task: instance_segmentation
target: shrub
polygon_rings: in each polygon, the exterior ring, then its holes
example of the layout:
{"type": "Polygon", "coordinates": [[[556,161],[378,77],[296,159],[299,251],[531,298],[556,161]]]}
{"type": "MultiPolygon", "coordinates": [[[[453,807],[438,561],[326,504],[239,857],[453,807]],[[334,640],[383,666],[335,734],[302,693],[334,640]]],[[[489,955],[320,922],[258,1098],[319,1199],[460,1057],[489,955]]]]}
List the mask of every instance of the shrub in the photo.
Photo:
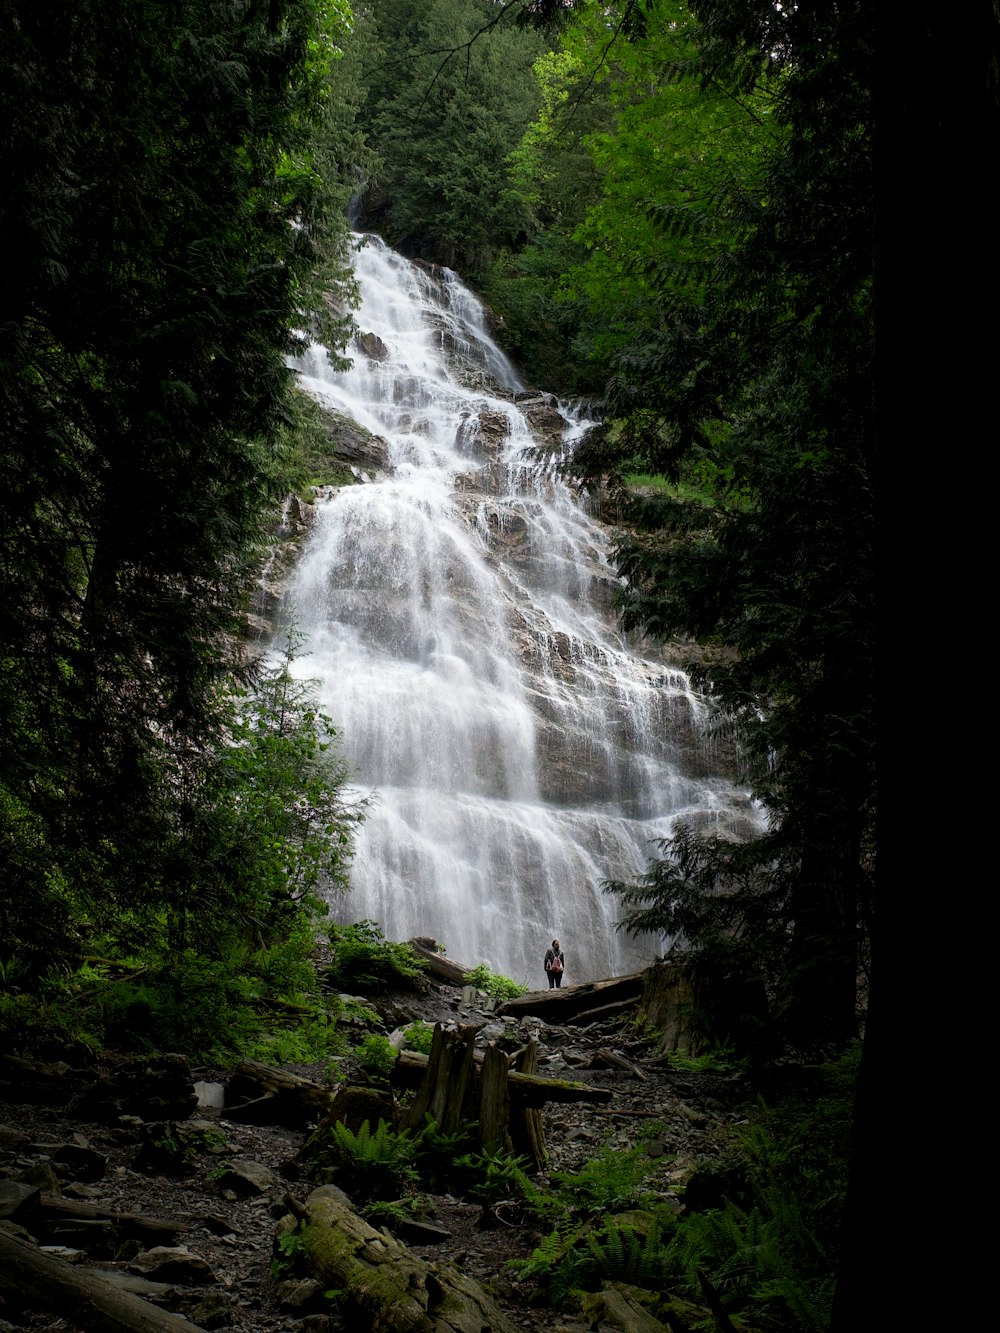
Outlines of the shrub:
{"type": "Polygon", "coordinates": [[[429,1055],[433,1043],[434,1027],[422,1021],[418,1020],[403,1029],[405,1048],[429,1055]]]}
{"type": "Polygon", "coordinates": [[[392,989],[420,989],[423,982],[424,963],[413,954],[408,944],[386,941],[379,926],[374,921],[364,920],[351,925],[330,927],[329,937],[332,948],[332,959],[328,972],[330,982],[340,990],[358,989],[366,993],[377,993],[392,989]]]}
{"type": "Polygon", "coordinates": [[[463,983],[474,987],[499,1000],[510,999],[527,993],[529,989],[527,985],[519,983],[502,974],[494,973],[486,963],[482,963],[463,976],[463,983]]]}
{"type": "Polygon", "coordinates": [[[371,1076],[382,1081],[388,1080],[398,1057],[398,1051],[387,1038],[378,1034],[369,1034],[355,1051],[359,1066],[371,1076]]]}

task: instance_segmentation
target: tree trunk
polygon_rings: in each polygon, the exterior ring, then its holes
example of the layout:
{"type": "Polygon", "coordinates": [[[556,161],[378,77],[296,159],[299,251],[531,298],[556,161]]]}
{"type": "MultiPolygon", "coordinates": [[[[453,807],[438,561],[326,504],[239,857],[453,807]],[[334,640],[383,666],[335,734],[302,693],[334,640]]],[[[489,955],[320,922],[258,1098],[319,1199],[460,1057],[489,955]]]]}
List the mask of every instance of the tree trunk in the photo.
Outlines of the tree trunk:
{"type": "Polygon", "coordinates": [[[695,978],[691,968],[674,964],[662,963],[651,966],[643,975],[642,993],[636,1015],[661,1033],[657,1051],[664,1054],[678,1052],[689,1055],[696,1054],[696,1039],[691,1029],[692,1011],[695,1005],[695,978]]]}
{"type": "Polygon", "coordinates": [[[486,1049],[480,1082],[479,1136],[483,1149],[488,1151],[511,1150],[511,1137],[508,1129],[510,1118],[510,1098],[508,1090],[508,1064],[506,1055],[495,1045],[491,1045],[486,1049]]]}

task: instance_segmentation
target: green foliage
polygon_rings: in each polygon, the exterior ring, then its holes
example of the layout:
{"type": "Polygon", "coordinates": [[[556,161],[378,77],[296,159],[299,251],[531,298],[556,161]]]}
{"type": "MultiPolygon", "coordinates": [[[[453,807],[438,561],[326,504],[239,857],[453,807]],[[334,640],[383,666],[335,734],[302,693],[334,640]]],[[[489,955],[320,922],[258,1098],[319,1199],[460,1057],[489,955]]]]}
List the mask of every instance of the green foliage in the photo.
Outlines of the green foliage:
{"type": "Polygon", "coordinates": [[[236,959],[231,955],[215,961],[191,949],[185,949],[166,957],[136,980],[111,981],[101,990],[99,1003],[103,1012],[104,1039],[122,1049],[181,1050],[205,1057],[223,1058],[241,1049],[255,1027],[251,1003],[255,991],[250,978],[242,973],[236,959]]]}
{"type": "Polygon", "coordinates": [[[625,1151],[604,1147],[577,1172],[553,1172],[552,1177],[563,1205],[571,1207],[574,1212],[586,1215],[601,1215],[641,1205],[643,1199],[643,1185],[651,1173],[657,1169],[655,1162],[647,1156],[640,1146],[625,1151]]]}
{"type": "Polygon", "coordinates": [[[1,18],[5,75],[0,92],[6,167],[0,223],[9,262],[2,284],[0,435],[6,478],[0,505],[5,612],[0,619],[0,955],[14,950],[31,965],[35,993],[54,958],[71,970],[90,933],[132,913],[141,939],[159,915],[171,914],[177,950],[202,946],[213,960],[239,931],[284,932],[290,921],[278,901],[304,891],[316,859],[302,841],[279,888],[293,811],[265,794],[259,765],[240,804],[234,794],[243,752],[255,749],[232,697],[236,687],[253,707],[253,666],[242,651],[246,605],[285,478],[293,373],[287,365],[305,327],[343,345],[352,286],[347,274],[346,169],[323,144],[335,123],[347,153],[358,97],[341,54],[351,12],[341,0],[281,0],[264,7],[111,0],[51,5],[44,15],[17,0],[1,18]],[[196,899],[207,920],[195,939],[185,918],[196,899]]]}
{"type": "Polygon", "coordinates": [[[494,973],[487,963],[482,963],[463,976],[463,984],[472,986],[499,1000],[511,999],[528,992],[529,988],[526,984],[519,983],[502,974],[494,973]]]}
{"type": "Polygon", "coordinates": [[[735,1051],[730,1047],[719,1045],[697,1055],[690,1055],[680,1052],[671,1052],[669,1056],[671,1067],[684,1071],[698,1073],[709,1072],[730,1073],[743,1069],[746,1062],[736,1055],[735,1051]]]}
{"type": "Polygon", "coordinates": [[[369,1121],[365,1120],[356,1134],[346,1124],[338,1121],[322,1132],[322,1139],[315,1135],[309,1144],[310,1157],[320,1165],[334,1166],[337,1184],[362,1201],[392,1200],[411,1187],[416,1179],[413,1163],[416,1152],[416,1143],[406,1131],[396,1133],[381,1119],[375,1131],[371,1131],[369,1121]]]}
{"type": "Polygon", "coordinates": [[[558,1307],[576,1290],[598,1290],[605,1283],[620,1282],[652,1291],[662,1291],[678,1273],[677,1264],[658,1222],[652,1221],[642,1231],[611,1218],[599,1226],[575,1227],[565,1232],[556,1229],[546,1237],[527,1260],[513,1262],[510,1267],[520,1280],[535,1279],[546,1304],[558,1307]]]}
{"type": "Polygon", "coordinates": [[[276,1242],[277,1251],[270,1267],[271,1276],[276,1279],[286,1278],[294,1275],[298,1268],[300,1259],[305,1254],[305,1227],[297,1231],[286,1232],[278,1236],[276,1242]]]}
{"type": "Polygon", "coordinates": [[[526,1160],[503,1149],[485,1149],[477,1153],[467,1154],[457,1158],[455,1164],[465,1173],[467,1180],[466,1193],[487,1205],[526,1195],[530,1186],[525,1172],[526,1160]]]}
{"type": "Polygon", "coordinates": [[[407,944],[386,941],[380,927],[373,921],[364,920],[347,926],[331,926],[329,933],[332,955],[328,974],[331,984],[342,990],[358,989],[366,993],[379,993],[392,989],[418,989],[423,982],[424,966],[407,944]]]}
{"type": "Polygon", "coordinates": [[[462,1174],[457,1165],[460,1158],[467,1154],[476,1138],[476,1126],[473,1122],[462,1124],[450,1133],[442,1130],[428,1113],[424,1125],[417,1134],[416,1143],[415,1165],[421,1180],[428,1189],[452,1192],[461,1188],[462,1174]]]}
{"type": "Polygon", "coordinates": [[[419,1020],[406,1026],[403,1030],[405,1041],[404,1049],[410,1049],[429,1056],[432,1047],[434,1032],[434,1026],[419,1020]]]}
{"type": "Polygon", "coordinates": [[[388,1081],[398,1057],[398,1051],[386,1037],[378,1034],[368,1034],[354,1053],[360,1067],[373,1078],[382,1081],[388,1081]]]}
{"type": "Polygon", "coordinates": [[[475,272],[488,262],[497,246],[516,238],[524,220],[524,211],[506,159],[531,119],[538,97],[530,67],[545,44],[536,34],[519,29],[487,0],[373,0],[365,23],[374,25],[381,47],[368,69],[368,118],[382,167],[367,196],[368,214],[382,217],[389,240],[406,250],[475,272]]]}
{"type": "Polygon", "coordinates": [[[722,1206],[687,1214],[678,1231],[677,1250],[688,1292],[698,1294],[701,1272],[706,1274],[732,1314],[770,1326],[818,1331],[828,1327],[841,1235],[851,1141],[853,1101],[860,1049],[852,1048],[838,1060],[800,1077],[801,1082],[772,1106],[761,1106],[738,1146],[732,1165],[744,1183],[739,1199],[728,1197],[722,1206]]]}
{"type": "MultiPolygon", "coordinates": [[[[576,453],[573,469],[596,477],[638,469],[677,480],[688,467],[702,468],[702,496],[641,495],[631,506],[615,560],[624,579],[622,611],[626,627],[700,642],[695,677],[719,702],[738,734],[746,779],[768,814],[767,831],[737,848],[749,829],[681,830],[640,885],[625,889],[628,929],[654,928],[714,954],[711,965],[758,978],[776,995],[771,1030],[803,1046],[844,1043],[854,1034],[855,985],[872,890],[875,807],[873,696],[874,667],[871,120],[872,15],[860,2],[802,13],[730,0],[695,0],[683,29],[688,55],[662,67],[663,96],[731,104],[736,137],[732,172],[712,166],[700,190],[701,157],[677,177],[622,153],[612,170],[629,172],[628,192],[648,191],[640,264],[632,265],[635,231],[612,235],[609,213],[592,215],[605,264],[623,263],[636,289],[635,315],[608,388],[606,418],[617,422],[576,453]],[[690,200],[676,197],[674,183],[693,191],[690,200]]],[[[634,72],[655,52],[656,20],[618,58],[634,72]]],[[[652,103],[637,98],[623,118],[637,135],[652,103]]]]}

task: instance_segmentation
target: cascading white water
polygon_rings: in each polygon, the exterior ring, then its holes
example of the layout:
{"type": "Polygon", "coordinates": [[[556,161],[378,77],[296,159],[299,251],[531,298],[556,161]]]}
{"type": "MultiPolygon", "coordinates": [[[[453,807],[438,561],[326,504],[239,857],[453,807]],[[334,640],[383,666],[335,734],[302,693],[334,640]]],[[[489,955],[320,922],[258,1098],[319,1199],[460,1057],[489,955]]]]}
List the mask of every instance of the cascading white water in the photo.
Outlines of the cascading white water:
{"type": "Polygon", "coordinates": [[[303,386],[326,407],[358,422],[386,442],[388,467],[372,481],[339,489],[323,504],[286,596],[287,613],[308,640],[297,669],[319,680],[322,706],[340,728],[355,782],[375,797],[359,835],[349,897],[332,904],[337,920],[376,919],[391,939],[433,935],[453,958],[543,985],[542,954],[553,936],[563,941],[569,983],[609,976],[649,961],[657,941],[634,942],[614,930],[617,904],[600,890],[603,880],[635,876],[682,819],[734,831],[756,818],[745,795],[709,772],[704,735],[706,708],[682,672],[631,652],[614,627],[605,533],[586,513],[552,466],[580,430],[543,395],[524,391],[512,366],[487,333],[481,306],[453,273],[413,265],[370,236],[358,247],[359,330],[377,336],[355,344],[353,369],[334,373],[320,348],[297,364],[303,386]]]}

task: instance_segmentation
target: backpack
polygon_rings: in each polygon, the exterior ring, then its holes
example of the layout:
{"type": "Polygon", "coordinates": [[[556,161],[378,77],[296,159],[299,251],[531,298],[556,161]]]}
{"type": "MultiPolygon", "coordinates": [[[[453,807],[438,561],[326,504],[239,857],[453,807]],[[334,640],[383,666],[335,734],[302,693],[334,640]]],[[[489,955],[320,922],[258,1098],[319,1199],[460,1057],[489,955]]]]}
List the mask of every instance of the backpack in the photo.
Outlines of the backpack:
{"type": "Polygon", "coordinates": [[[550,965],[550,970],[554,972],[561,972],[563,969],[563,963],[561,957],[557,954],[553,956],[550,965]]]}

